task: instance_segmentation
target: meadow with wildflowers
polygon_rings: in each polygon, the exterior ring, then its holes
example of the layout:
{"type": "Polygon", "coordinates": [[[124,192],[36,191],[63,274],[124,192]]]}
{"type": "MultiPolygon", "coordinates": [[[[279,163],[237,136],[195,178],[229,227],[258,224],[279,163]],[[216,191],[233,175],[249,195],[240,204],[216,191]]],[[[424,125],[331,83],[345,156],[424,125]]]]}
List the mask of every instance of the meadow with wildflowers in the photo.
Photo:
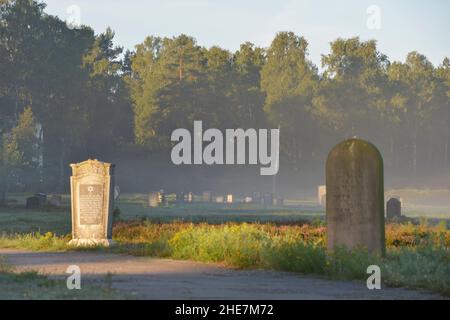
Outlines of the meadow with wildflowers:
{"type": "MultiPolygon", "coordinates": [[[[139,256],[149,256],[191,260],[214,263],[219,263],[232,268],[260,268],[294,272],[345,280],[363,280],[367,278],[367,267],[374,264],[380,266],[384,285],[424,289],[450,296],[450,232],[444,223],[429,227],[426,223],[387,224],[386,229],[386,256],[382,257],[370,254],[363,248],[351,251],[339,248],[332,253],[326,252],[326,226],[320,222],[304,224],[279,225],[271,223],[231,223],[219,224],[175,222],[167,223],[157,223],[148,220],[120,221],[114,225],[113,238],[117,245],[109,249],[95,248],[90,249],[118,252],[139,256]]],[[[47,231],[44,235],[39,233],[8,235],[0,238],[0,248],[21,248],[40,251],[51,251],[74,250],[66,245],[71,235],[59,236],[47,231]]]]}

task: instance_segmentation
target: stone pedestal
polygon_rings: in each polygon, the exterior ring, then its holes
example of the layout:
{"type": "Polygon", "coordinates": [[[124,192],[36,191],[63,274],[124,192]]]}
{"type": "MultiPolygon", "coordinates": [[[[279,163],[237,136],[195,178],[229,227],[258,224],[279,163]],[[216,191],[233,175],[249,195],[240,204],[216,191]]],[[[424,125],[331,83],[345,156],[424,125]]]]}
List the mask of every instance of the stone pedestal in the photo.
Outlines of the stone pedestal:
{"type": "Polygon", "coordinates": [[[71,164],[72,169],[71,184],[72,233],[72,239],[68,245],[81,246],[94,246],[99,245],[108,246],[112,244],[112,213],[114,205],[114,165],[96,160],[89,160],[76,164],[71,164]]]}

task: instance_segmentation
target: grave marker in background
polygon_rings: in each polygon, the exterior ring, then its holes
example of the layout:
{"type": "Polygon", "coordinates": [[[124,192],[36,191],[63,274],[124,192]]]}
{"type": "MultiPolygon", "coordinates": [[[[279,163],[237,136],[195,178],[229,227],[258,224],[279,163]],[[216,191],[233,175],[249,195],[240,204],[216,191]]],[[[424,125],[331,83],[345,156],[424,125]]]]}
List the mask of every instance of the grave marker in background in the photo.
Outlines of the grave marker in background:
{"type": "Polygon", "coordinates": [[[273,204],[273,193],[267,192],[265,194],[264,192],[263,201],[264,205],[268,206],[272,206],[273,204]]]}
{"type": "Polygon", "coordinates": [[[26,209],[39,209],[43,207],[47,202],[47,195],[42,193],[35,193],[34,196],[26,198],[26,209]]]}
{"type": "Polygon", "coordinates": [[[326,186],[324,185],[319,185],[318,188],[318,202],[321,206],[325,206],[326,202],[326,186]]]}
{"type": "Polygon", "coordinates": [[[280,197],[278,197],[274,199],[274,205],[277,206],[284,206],[284,198],[280,197]]]}
{"type": "Polygon", "coordinates": [[[185,196],[184,192],[177,192],[176,195],[176,203],[179,204],[183,204],[185,201],[185,196]]]}
{"type": "Polygon", "coordinates": [[[38,197],[34,196],[30,197],[27,197],[26,200],[26,209],[32,210],[39,209],[40,209],[41,205],[40,203],[40,199],[38,197]]]}
{"type": "Polygon", "coordinates": [[[118,185],[117,184],[114,188],[114,200],[118,200],[118,199],[120,195],[120,189],[118,185]]]}
{"type": "Polygon", "coordinates": [[[158,207],[159,205],[159,192],[151,192],[148,197],[148,206],[151,207],[158,207]]]}
{"type": "Polygon", "coordinates": [[[166,202],[166,197],[164,192],[165,191],[161,189],[158,193],[158,205],[164,205],[168,204],[166,202]]]}
{"type": "Polygon", "coordinates": [[[401,217],[401,202],[399,199],[395,198],[392,198],[388,200],[386,204],[386,215],[387,219],[390,219],[397,218],[401,217]]]}
{"type": "Polygon", "coordinates": [[[252,196],[253,203],[257,204],[261,204],[261,193],[259,192],[254,192],[253,191],[252,196]]]}
{"type": "Polygon", "coordinates": [[[209,191],[204,191],[202,197],[203,202],[211,202],[212,197],[212,193],[209,191]]]}

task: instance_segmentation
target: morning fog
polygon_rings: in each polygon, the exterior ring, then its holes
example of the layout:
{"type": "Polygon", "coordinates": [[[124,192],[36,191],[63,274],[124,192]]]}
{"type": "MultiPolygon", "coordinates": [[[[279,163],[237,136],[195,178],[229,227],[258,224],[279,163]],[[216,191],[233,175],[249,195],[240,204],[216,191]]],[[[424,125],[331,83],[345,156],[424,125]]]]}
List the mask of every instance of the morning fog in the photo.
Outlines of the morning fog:
{"type": "Polygon", "coordinates": [[[279,167],[279,129],[270,129],[270,137],[268,134],[269,129],[249,129],[245,130],[241,129],[225,129],[225,135],[218,129],[210,128],[203,132],[202,121],[194,121],[194,125],[193,136],[189,130],[182,128],[177,129],[172,132],[171,139],[172,142],[179,142],[172,148],[171,155],[172,162],[177,165],[185,164],[188,165],[192,164],[223,165],[245,164],[254,165],[261,164],[260,175],[273,175],[277,174],[279,167]],[[209,142],[205,147],[204,142],[209,142]]]}

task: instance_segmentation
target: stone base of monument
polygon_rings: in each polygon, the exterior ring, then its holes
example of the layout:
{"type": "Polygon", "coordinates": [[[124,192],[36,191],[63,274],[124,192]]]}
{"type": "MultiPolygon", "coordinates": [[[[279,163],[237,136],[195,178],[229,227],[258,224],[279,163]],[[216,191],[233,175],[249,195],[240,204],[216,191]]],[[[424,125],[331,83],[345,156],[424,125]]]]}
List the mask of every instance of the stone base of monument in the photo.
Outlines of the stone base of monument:
{"type": "Polygon", "coordinates": [[[68,244],[69,246],[82,247],[92,247],[101,246],[108,247],[114,245],[114,244],[113,240],[109,239],[71,239],[68,244]]]}

